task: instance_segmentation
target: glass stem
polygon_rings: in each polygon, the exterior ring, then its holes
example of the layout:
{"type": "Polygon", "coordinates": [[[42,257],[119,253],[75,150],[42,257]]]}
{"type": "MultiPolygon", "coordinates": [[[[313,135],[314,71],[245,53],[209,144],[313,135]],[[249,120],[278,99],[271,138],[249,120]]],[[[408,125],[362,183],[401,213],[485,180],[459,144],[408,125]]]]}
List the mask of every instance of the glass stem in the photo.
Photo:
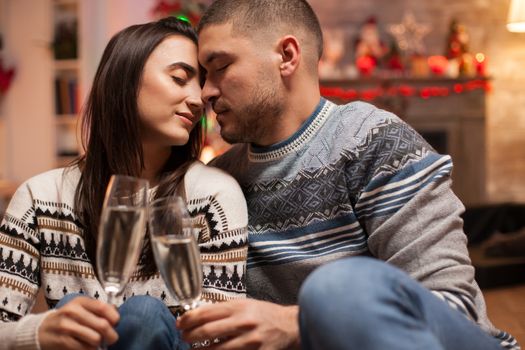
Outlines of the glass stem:
{"type": "Polygon", "coordinates": [[[116,305],[116,293],[112,292],[108,292],[107,294],[108,298],[107,300],[108,304],[112,305],[116,305]]]}
{"type": "Polygon", "coordinates": [[[198,300],[196,300],[194,301],[189,304],[184,305],[184,309],[185,311],[189,311],[195,309],[199,306],[199,304],[198,300]]]}

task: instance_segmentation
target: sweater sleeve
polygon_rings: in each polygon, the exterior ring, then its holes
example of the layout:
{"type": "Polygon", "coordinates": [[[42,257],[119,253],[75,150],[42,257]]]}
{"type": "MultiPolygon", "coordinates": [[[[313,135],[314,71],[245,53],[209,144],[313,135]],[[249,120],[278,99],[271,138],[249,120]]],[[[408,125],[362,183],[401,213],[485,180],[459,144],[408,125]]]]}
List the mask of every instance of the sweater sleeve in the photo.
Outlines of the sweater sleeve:
{"type": "Polygon", "coordinates": [[[27,315],[34,305],[39,287],[40,276],[39,267],[40,254],[38,249],[39,243],[38,227],[30,187],[26,182],[15,193],[7,209],[4,217],[0,225],[0,310],[1,316],[0,331],[2,342],[0,349],[14,348],[19,349],[37,349],[36,330],[44,316],[27,315]]]}
{"type": "Polygon", "coordinates": [[[223,301],[246,297],[246,284],[245,280],[248,243],[247,224],[248,220],[246,202],[240,187],[234,179],[221,170],[198,163],[189,170],[185,178],[188,207],[195,224],[199,229],[199,245],[203,269],[203,290],[202,299],[206,302],[214,302],[223,301]]]}
{"type": "Polygon", "coordinates": [[[451,190],[451,180],[452,162],[449,156],[439,155],[425,142],[423,138],[405,123],[394,119],[371,130],[366,148],[360,158],[368,160],[364,165],[366,177],[360,180],[360,187],[352,193],[358,193],[354,199],[355,211],[360,222],[367,232],[369,250],[372,255],[400,268],[451,305],[476,321],[479,313],[485,311],[476,309],[481,293],[474,279],[474,269],[470,261],[466,245],[467,239],[462,228],[462,220],[460,216],[464,209],[463,205],[451,190]]]}

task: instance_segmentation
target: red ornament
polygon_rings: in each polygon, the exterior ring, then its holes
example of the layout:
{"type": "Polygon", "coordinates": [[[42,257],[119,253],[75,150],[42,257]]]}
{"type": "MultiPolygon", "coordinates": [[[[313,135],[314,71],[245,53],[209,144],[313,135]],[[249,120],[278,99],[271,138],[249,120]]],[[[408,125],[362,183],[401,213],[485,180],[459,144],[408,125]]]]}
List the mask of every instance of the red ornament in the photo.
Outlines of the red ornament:
{"type": "Polygon", "coordinates": [[[2,94],[6,93],[15,74],[15,72],[14,68],[12,68],[5,70],[2,62],[0,58],[0,94],[2,94]]]}
{"type": "Polygon", "coordinates": [[[376,62],[373,57],[367,56],[362,56],[358,58],[357,57],[356,65],[359,71],[362,76],[370,76],[374,70],[376,66],[376,62]]]}

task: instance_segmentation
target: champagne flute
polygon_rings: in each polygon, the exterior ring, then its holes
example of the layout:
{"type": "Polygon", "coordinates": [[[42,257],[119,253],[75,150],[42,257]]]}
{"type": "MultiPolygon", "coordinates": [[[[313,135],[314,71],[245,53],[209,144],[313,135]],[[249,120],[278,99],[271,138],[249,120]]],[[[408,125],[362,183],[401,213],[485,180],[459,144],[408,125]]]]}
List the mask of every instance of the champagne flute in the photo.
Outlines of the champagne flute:
{"type": "Polygon", "coordinates": [[[149,184],[147,180],[121,175],[113,175],[110,179],[106,192],[100,219],[96,255],[98,276],[107,295],[109,304],[115,305],[117,295],[121,293],[137,265],[138,258],[143,245],[143,240],[146,229],[147,200],[149,184]]]}
{"type": "Polygon", "coordinates": [[[180,304],[184,312],[197,307],[202,293],[202,269],[199,251],[195,235],[199,233],[193,226],[184,201],[180,196],[161,198],[151,203],[149,215],[149,226],[154,256],[162,277],[166,284],[170,293],[180,304]]]}

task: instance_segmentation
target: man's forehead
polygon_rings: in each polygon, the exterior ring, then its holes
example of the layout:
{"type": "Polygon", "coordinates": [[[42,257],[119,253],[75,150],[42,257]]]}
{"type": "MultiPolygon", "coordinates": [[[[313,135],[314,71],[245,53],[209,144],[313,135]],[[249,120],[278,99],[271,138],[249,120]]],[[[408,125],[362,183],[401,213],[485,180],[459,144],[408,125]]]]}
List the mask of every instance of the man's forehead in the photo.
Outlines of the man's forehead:
{"type": "Polygon", "coordinates": [[[233,38],[233,34],[232,25],[229,23],[222,24],[211,24],[204,27],[199,33],[199,43],[202,42],[207,44],[212,43],[219,39],[226,40],[233,38]]]}
{"type": "Polygon", "coordinates": [[[232,28],[231,24],[220,24],[216,25],[211,25],[207,26],[200,31],[198,44],[199,50],[199,59],[203,65],[214,59],[232,54],[237,47],[250,43],[250,39],[248,38],[233,34],[232,28]]]}

